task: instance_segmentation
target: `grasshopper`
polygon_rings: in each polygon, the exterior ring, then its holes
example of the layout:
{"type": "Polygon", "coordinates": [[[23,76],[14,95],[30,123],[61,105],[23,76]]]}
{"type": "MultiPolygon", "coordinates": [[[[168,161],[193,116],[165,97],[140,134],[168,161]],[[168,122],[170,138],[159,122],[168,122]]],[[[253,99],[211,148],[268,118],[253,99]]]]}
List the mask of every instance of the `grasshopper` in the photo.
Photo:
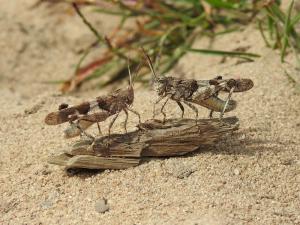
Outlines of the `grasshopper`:
{"type": "MultiPolygon", "coordinates": [[[[105,121],[110,116],[115,115],[109,125],[108,132],[108,136],[110,136],[111,129],[120,112],[124,112],[126,116],[124,126],[125,131],[127,132],[128,110],[138,116],[139,122],[141,124],[141,119],[140,114],[131,108],[130,108],[134,100],[133,79],[128,64],[129,80],[129,86],[124,89],[119,89],[115,91],[108,95],[98,97],[94,100],[81,103],[81,104],[69,107],[68,104],[64,104],[64,103],[59,106],[59,111],[49,113],[45,119],[45,123],[49,125],[56,125],[64,123],[69,122],[71,126],[65,130],[65,138],[73,137],[79,135],[88,137],[93,140],[96,139],[85,131],[85,130],[93,124],[97,122],[99,133],[102,134],[99,124],[99,122],[105,121]]],[[[137,75],[140,66],[139,64],[135,75],[137,75]]]]}
{"type": "Polygon", "coordinates": [[[181,117],[184,117],[184,108],[183,104],[187,105],[190,108],[196,113],[196,120],[198,117],[198,110],[194,104],[200,105],[211,110],[210,111],[209,117],[212,117],[214,111],[220,112],[220,119],[222,119],[224,113],[234,110],[237,105],[237,101],[231,100],[232,92],[243,92],[253,88],[253,81],[249,79],[224,79],[220,76],[210,80],[181,79],[169,76],[158,76],[156,73],[149,55],[142,49],[151,71],[154,79],[154,85],[159,97],[153,107],[153,119],[155,116],[155,107],[161,100],[166,99],[162,106],[160,111],[163,115],[163,122],[166,118],[166,114],[164,111],[165,106],[170,99],[176,102],[182,112],[181,117]],[[221,92],[225,92],[229,93],[225,101],[219,98],[218,95],[221,92]]]}

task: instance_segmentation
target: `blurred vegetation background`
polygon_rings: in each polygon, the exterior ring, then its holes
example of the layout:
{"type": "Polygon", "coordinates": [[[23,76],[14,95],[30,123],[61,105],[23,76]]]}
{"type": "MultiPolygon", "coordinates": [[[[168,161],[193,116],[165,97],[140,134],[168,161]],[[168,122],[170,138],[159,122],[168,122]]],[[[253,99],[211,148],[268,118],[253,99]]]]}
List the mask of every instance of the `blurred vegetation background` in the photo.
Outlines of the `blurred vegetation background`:
{"type": "MultiPolygon", "coordinates": [[[[107,85],[127,77],[127,56],[130,55],[130,67],[134,70],[141,61],[140,47],[145,48],[153,59],[158,73],[163,74],[169,71],[183,55],[189,52],[200,54],[211,54],[224,57],[238,57],[247,61],[252,61],[261,56],[242,49],[238,51],[223,51],[219,49],[198,49],[192,48],[194,41],[200,36],[207,36],[211,38],[241,29],[251,23],[255,23],[268,47],[275,49],[280,49],[281,61],[284,62],[286,54],[292,51],[296,58],[298,63],[295,67],[300,68],[300,60],[298,55],[300,48],[300,38],[295,27],[300,22],[300,13],[294,10],[294,1],[292,0],[285,11],[281,10],[281,0],[254,0],[250,1],[244,0],[239,1],[235,0],[116,0],[107,1],[94,0],[42,0],[38,2],[54,4],[64,2],[71,5],[76,13],[95,36],[95,42],[91,43],[88,48],[84,50],[72,77],[63,82],[61,89],[63,93],[76,90],[85,82],[105,76],[109,77],[108,81],[101,85],[107,85]],[[107,14],[119,17],[119,22],[110,34],[101,34],[87,19],[80,9],[86,5],[92,6],[92,13],[107,14]],[[100,57],[87,62],[85,58],[91,52],[100,48],[104,49],[100,57]],[[129,19],[132,26],[124,26],[129,19]]],[[[136,81],[147,83],[148,78],[144,75],[149,71],[143,71],[136,81]]]]}

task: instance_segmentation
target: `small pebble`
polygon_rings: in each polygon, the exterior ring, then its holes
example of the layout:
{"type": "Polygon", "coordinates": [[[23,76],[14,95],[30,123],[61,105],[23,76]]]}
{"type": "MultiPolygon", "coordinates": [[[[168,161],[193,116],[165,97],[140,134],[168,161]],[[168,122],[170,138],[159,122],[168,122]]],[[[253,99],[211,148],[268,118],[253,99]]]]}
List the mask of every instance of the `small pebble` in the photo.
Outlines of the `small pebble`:
{"type": "Polygon", "coordinates": [[[104,213],[109,210],[109,206],[106,199],[103,198],[103,199],[98,200],[95,205],[95,210],[99,213],[104,213]]]}
{"type": "Polygon", "coordinates": [[[186,169],[184,170],[178,171],[178,173],[176,175],[177,178],[182,179],[189,177],[191,174],[195,172],[195,170],[190,169],[186,169]]]}
{"type": "Polygon", "coordinates": [[[239,175],[240,173],[241,172],[237,169],[234,169],[234,173],[235,175],[239,175]]]}
{"type": "Polygon", "coordinates": [[[52,207],[53,205],[53,201],[51,199],[47,199],[49,200],[46,200],[43,202],[41,204],[42,209],[48,209],[52,207]]]}

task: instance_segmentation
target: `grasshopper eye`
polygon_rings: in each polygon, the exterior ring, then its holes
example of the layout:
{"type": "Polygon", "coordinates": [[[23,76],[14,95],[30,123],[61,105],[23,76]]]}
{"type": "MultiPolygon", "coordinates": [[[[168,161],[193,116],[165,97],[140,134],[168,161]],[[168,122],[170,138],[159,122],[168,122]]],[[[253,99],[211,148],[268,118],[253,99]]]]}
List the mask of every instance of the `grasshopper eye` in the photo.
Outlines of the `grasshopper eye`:
{"type": "Polygon", "coordinates": [[[65,103],[61,103],[63,104],[60,104],[58,109],[61,110],[65,109],[69,107],[69,105],[65,103]]]}
{"type": "Polygon", "coordinates": [[[165,79],[161,78],[158,78],[158,82],[163,83],[164,83],[165,79]]]}

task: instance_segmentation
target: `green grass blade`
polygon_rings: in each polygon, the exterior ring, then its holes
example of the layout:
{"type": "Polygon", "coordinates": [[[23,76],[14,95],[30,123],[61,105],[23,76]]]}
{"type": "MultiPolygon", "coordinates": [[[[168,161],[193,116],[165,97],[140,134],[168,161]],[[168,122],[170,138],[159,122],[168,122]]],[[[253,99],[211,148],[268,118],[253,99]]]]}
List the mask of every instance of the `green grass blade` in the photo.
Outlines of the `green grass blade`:
{"type": "Polygon", "coordinates": [[[268,25],[268,29],[269,33],[271,39],[274,39],[274,32],[275,28],[274,21],[272,17],[268,16],[267,21],[268,25]]]}
{"type": "Polygon", "coordinates": [[[214,33],[214,36],[219,36],[233,32],[235,32],[239,30],[239,28],[237,27],[233,28],[226,29],[222,31],[214,33]]]}
{"type": "Polygon", "coordinates": [[[106,9],[99,8],[95,9],[92,11],[104,14],[119,16],[129,16],[133,14],[129,12],[131,11],[124,10],[120,11],[114,11],[106,9]]]}
{"type": "Polygon", "coordinates": [[[227,2],[229,1],[217,0],[204,0],[212,6],[218,8],[233,9],[237,8],[236,7],[236,4],[235,3],[227,2]]]}
{"type": "Polygon", "coordinates": [[[286,49],[288,45],[289,41],[288,40],[290,33],[290,26],[291,14],[294,3],[294,0],[292,0],[289,6],[286,17],[285,16],[284,30],[284,34],[282,43],[281,54],[281,62],[284,62],[284,58],[286,53],[286,49]]]}
{"type": "Polygon", "coordinates": [[[267,8],[269,9],[271,14],[276,18],[283,23],[285,22],[286,16],[284,13],[276,3],[273,3],[272,5],[267,8]]]}
{"type": "Polygon", "coordinates": [[[220,56],[241,57],[239,58],[250,58],[248,59],[260,57],[260,55],[252,53],[248,53],[235,51],[226,51],[216,50],[202,49],[186,48],[186,51],[191,52],[199,53],[204,54],[220,56]]]}
{"type": "Polygon", "coordinates": [[[300,13],[298,13],[292,20],[291,18],[290,26],[293,27],[300,21],[300,13]]]}
{"type": "Polygon", "coordinates": [[[155,19],[153,18],[151,22],[150,20],[150,22],[145,24],[144,27],[146,29],[154,29],[160,26],[161,25],[161,21],[157,19],[155,19]]]}
{"type": "Polygon", "coordinates": [[[75,74],[77,73],[81,66],[83,62],[90,52],[92,48],[93,47],[90,47],[86,49],[79,60],[76,66],[75,70],[75,74]]]}
{"type": "Polygon", "coordinates": [[[262,37],[267,47],[271,47],[271,45],[267,39],[267,38],[264,33],[262,25],[262,21],[258,21],[258,27],[262,37]]]}
{"type": "Polygon", "coordinates": [[[203,9],[201,5],[199,0],[192,0],[192,2],[194,6],[198,13],[198,14],[202,14],[203,13],[203,9]]]}
{"type": "Polygon", "coordinates": [[[159,47],[163,47],[163,46],[165,42],[169,36],[170,35],[171,35],[173,31],[174,31],[184,25],[180,24],[176,24],[178,25],[175,25],[169,28],[165,33],[165,34],[162,35],[159,41],[159,47]]]}

